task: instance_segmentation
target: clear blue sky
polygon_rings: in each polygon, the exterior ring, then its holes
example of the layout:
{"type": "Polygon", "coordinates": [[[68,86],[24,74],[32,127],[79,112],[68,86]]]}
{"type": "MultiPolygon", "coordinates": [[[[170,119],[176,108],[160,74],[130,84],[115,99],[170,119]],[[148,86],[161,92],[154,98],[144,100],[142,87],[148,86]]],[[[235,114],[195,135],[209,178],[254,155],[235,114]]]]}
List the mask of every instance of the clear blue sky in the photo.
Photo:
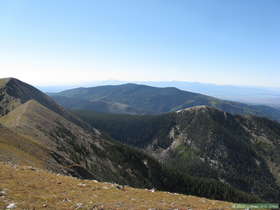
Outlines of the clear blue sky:
{"type": "Polygon", "coordinates": [[[45,0],[0,0],[0,77],[15,77],[37,85],[47,85],[66,84],[110,79],[123,80],[174,80],[204,82],[220,84],[252,85],[263,86],[280,86],[280,0],[274,0],[45,0]]]}

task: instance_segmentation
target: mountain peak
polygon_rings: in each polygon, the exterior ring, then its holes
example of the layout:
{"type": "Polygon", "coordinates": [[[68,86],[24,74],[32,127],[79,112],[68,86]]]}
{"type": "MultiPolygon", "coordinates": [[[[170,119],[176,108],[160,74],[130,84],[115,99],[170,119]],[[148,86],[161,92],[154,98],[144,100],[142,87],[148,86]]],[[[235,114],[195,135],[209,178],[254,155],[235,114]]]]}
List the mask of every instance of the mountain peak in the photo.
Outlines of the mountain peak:
{"type": "Polygon", "coordinates": [[[8,77],[6,78],[1,78],[0,81],[0,88],[2,85],[2,87],[11,83],[12,82],[19,82],[24,83],[18,79],[17,79],[13,77],[8,77]]]}
{"type": "Polygon", "coordinates": [[[82,122],[81,120],[77,118],[60,106],[51,98],[36,88],[30,85],[15,78],[5,78],[0,80],[0,117],[7,114],[21,105],[29,101],[30,100],[34,100],[40,104],[53,111],[61,115],[70,121],[75,123],[85,128],[89,128],[86,123],[82,122]]]}
{"type": "Polygon", "coordinates": [[[56,109],[58,107],[52,99],[37,89],[28,84],[21,81],[15,78],[3,78],[5,79],[0,79],[0,93],[1,97],[0,104],[0,115],[4,115],[18,107],[20,105],[32,99],[33,99],[46,106],[50,108],[56,109]]]}

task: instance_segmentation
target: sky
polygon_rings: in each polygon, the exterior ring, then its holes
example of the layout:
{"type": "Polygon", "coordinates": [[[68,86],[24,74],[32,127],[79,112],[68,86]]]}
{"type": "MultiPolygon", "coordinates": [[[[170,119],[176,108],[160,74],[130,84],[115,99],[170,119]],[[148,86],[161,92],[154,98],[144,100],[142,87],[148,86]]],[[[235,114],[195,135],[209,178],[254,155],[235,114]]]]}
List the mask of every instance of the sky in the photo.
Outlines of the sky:
{"type": "Polygon", "coordinates": [[[205,83],[258,86],[280,87],[280,0],[77,0],[0,0],[0,77],[15,77],[35,85],[51,85],[76,84],[101,80],[150,81],[188,81],[205,83]]]}

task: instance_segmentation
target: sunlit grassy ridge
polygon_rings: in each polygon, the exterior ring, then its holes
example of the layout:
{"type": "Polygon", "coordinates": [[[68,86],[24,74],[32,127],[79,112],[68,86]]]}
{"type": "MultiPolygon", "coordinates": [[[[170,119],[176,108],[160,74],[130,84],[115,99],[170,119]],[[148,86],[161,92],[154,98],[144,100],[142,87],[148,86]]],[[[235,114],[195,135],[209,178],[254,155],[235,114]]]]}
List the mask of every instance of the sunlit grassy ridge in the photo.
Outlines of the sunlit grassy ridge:
{"type": "Polygon", "coordinates": [[[12,166],[4,163],[0,163],[0,191],[3,191],[3,196],[0,196],[0,209],[4,208],[11,203],[15,203],[18,209],[93,209],[94,207],[97,209],[146,209],[150,208],[163,209],[207,209],[230,209],[232,204],[225,202],[210,200],[202,198],[177,194],[173,194],[165,192],[154,192],[147,190],[128,187],[124,187],[124,189],[117,185],[108,183],[103,183],[92,180],[81,180],[71,177],[63,176],[30,167],[22,166],[12,166]]]}
{"type": "Polygon", "coordinates": [[[3,160],[15,163],[19,163],[31,165],[36,166],[41,168],[45,168],[45,164],[44,164],[42,159],[47,159],[48,157],[48,153],[47,149],[39,145],[29,138],[27,137],[22,136],[1,125],[0,126],[0,159],[3,160]]]}
{"type": "Polygon", "coordinates": [[[4,79],[0,79],[0,87],[2,87],[6,85],[7,83],[8,81],[9,83],[10,78],[2,78],[4,79]]]}

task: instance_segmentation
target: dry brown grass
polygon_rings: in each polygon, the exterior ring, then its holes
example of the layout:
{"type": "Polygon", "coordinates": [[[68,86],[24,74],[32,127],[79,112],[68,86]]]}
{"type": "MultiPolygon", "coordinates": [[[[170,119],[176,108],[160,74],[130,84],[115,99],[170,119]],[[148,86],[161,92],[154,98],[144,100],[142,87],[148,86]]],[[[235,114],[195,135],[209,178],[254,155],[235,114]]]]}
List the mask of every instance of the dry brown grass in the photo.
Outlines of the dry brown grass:
{"type": "Polygon", "coordinates": [[[34,141],[28,137],[23,136],[18,134],[7,128],[0,125],[0,159],[1,161],[10,162],[18,164],[22,164],[35,166],[41,168],[45,168],[45,164],[48,157],[49,159],[49,154],[48,150],[34,141]]]}
{"type": "Polygon", "coordinates": [[[168,192],[152,192],[147,190],[128,187],[119,190],[116,185],[108,183],[103,183],[92,180],[81,180],[74,178],[55,174],[42,170],[24,166],[16,166],[0,163],[0,191],[3,190],[6,192],[4,196],[0,196],[0,209],[4,209],[9,203],[16,203],[18,209],[63,209],[67,210],[74,209],[156,209],[213,209],[230,209],[231,204],[226,202],[216,201],[198,197],[167,193],[168,192]]]}
{"type": "Polygon", "coordinates": [[[7,83],[8,81],[9,83],[10,78],[4,78],[0,79],[0,87],[4,87],[7,83]]]}

